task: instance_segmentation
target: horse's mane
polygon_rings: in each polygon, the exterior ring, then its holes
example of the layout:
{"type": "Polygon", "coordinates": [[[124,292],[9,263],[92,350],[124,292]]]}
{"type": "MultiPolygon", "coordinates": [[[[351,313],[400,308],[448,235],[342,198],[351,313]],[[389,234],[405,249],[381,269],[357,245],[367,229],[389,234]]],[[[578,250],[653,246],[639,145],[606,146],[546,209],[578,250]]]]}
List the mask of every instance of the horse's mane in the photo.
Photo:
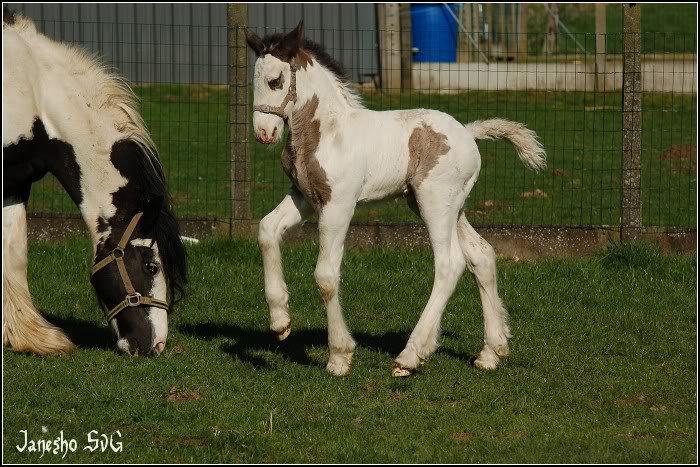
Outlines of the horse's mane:
{"type": "MultiPolygon", "coordinates": [[[[360,97],[352,88],[352,85],[343,65],[337,60],[328,54],[324,46],[305,37],[301,49],[310,55],[328,71],[332,74],[339,87],[341,93],[351,107],[356,108],[365,108],[360,97]]],[[[282,33],[275,33],[264,36],[262,40],[264,47],[264,53],[269,53],[275,56],[275,46],[280,43],[284,37],[282,33]]]]}
{"type": "Polygon", "coordinates": [[[188,278],[187,261],[186,252],[181,238],[177,221],[172,210],[165,177],[160,164],[154,164],[150,162],[152,157],[157,158],[157,152],[149,155],[143,153],[144,149],[139,143],[133,140],[128,140],[133,143],[132,148],[133,156],[129,159],[134,165],[134,169],[130,176],[129,183],[134,183],[138,186],[139,200],[137,200],[137,209],[143,209],[150,200],[160,197],[164,200],[153,231],[153,237],[157,243],[164,274],[167,280],[171,303],[177,302],[184,294],[184,288],[188,278]]]}
{"type": "Polygon", "coordinates": [[[42,41],[56,51],[56,57],[61,51],[65,57],[66,65],[75,76],[85,75],[90,84],[95,86],[95,94],[90,96],[93,104],[109,113],[122,136],[120,141],[133,142],[130,160],[134,165],[134,170],[130,177],[130,181],[138,185],[140,198],[135,209],[142,209],[148,201],[158,197],[164,197],[163,206],[154,228],[154,237],[157,243],[164,273],[167,278],[168,286],[173,302],[182,296],[187,277],[187,261],[178,226],[170,204],[166,182],[156,145],[152,139],[138,110],[138,100],[127,80],[95,54],[80,47],[55,41],[39,33],[31,19],[15,13],[10,21],[4,21],[4,27],[11,27],[29,40],[42,41]]]}

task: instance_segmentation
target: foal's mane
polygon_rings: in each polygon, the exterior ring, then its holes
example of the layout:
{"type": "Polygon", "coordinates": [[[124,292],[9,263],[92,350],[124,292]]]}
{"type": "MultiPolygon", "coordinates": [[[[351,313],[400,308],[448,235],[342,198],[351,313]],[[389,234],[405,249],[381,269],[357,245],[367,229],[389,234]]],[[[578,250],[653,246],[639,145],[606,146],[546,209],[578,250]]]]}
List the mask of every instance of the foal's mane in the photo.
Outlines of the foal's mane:
{"type": "MultiPolygon", "coordinates": [[[[352,88],[352,85],[344,66],[337,60],[328,54],[324,46],[307,38],[304,38],[300,51],[309,55],[313,58],[334,77],[335,81],[338,86],[341,93],[352,108],[365,108],[360,97],[352,88]]],[[[282,42],[285,34],[277,33],[265,35],[262,39],[264,48],[261,55],[270,54],[283,61],[288,61],[277,53],[276,55],[276,46],[282,42]]]]}

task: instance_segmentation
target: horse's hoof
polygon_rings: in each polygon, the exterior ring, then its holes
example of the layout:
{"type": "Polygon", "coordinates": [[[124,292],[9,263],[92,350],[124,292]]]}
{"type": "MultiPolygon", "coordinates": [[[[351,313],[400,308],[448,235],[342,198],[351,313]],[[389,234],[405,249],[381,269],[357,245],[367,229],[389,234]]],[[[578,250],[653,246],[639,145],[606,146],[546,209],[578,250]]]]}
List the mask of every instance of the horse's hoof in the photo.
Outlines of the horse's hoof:
{"type": "Polygon", "coordinates": [[[290,335],[291,331],[291,322],[285,329],[280,332],[277,332],[273,331],[275,334],[276,339],[281,342],[282,341],[283,341],[290,335]]]}
{"type": "Polygon", "coordinates": [[[392,370],[392,377],[398,378],[411,376],[413,373],[413,371],[405,368],[403,368],[395,364],[392,370]]]}

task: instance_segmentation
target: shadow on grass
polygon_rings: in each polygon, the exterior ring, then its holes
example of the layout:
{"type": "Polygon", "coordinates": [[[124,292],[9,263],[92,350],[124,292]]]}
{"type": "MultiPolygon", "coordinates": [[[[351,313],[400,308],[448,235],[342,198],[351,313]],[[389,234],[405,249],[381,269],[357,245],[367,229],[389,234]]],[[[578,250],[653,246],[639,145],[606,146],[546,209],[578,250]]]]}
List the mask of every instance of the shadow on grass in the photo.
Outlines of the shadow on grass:
{"type": "MultiPolygon", "coordinates": [[[[294,330],[286,340],[279,342],[269,331],[242,327],[234,324],[214,323],[199,323],[178,326],[179,331],[197,339],[211,340],[223,337],[231,341],[221,345],[222,352],[260,369],[267,369],[271,367],[270,363],[262,357],[255,354],[259,352],[271,352],[279,354],[288,361],[305,366],[320,366],[319,362],[310,357],[307,350],[313,347],[327,347],[327,330],[320,328],[294,330]]],[[[369,350],[383,353],[393,357],[399,354],[406,344],[408,333],[391,331],[386,333],[377,335],[364,332],[357,332],[353,334],[358,346],[369,350]]],[[[475,357],[445,349],[437,350],[453,358],[473,363],[475,357]]]]}
{"type": "Polygon", "coordinates": [[[69,318],[61,317],[42,311],[42,315],[51,323],[60,328],[67,334],[74,344],[81,348],[90,349],[113,350],[114,339],[109,328],[102,326],[99,322],[70,317],[69,318]]]}

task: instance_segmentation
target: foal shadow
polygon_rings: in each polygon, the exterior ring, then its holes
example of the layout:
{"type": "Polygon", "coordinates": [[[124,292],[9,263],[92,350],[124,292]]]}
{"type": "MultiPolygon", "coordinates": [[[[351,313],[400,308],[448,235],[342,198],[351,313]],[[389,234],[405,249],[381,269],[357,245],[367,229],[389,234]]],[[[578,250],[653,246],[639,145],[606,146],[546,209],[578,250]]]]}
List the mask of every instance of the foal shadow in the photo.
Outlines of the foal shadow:
{"type": "Polygon", "coordinates": [[[76,346],[86,349],[113,350],[113,338],[110,329],[93,321],[86,320],[72,317],[66,318],[42,311],[42,315],[52,324],[62,329],[76,346]]]}
{"type": "MultiPolygon", "coordinates": [[[[280,355],[286,360],[293,363],[306,366],[325,366],[325,362],[321,363],[309,355],[308,349],[315,347],[327,347],[328,334],[326,328],[316,328],[296,330],[292,329],[290,336],[282,342],[277,341],[270,331],[240,326],[235,324],[213,323],[198,323],[178,326],[178,330],[182,333],[198,339],[211,340],[224,337],[229,341],[221,345],[221,351],[258,369],[270,368],[270,363],[262,357],[255,354],[259,352],[272,352],[280,355]]],[[[393,358],[398,355],[405,346],[409,333],[392,331],[377,335],[364,332],[352,333],[359,347],[387,354],[393,358]]],[[[472,362],[475,357],[463,354],[456,353],[450,350],[442,350],[442,352],[456,359],[472,362]]]]}
{"type": "Polygon", "coordinates": [[[234,324],[212,323],[198,323],[177,326],[179,331],[192,337],[208,340],[224,337],[229,341],[221,345],[222,351],[227,354],[251,365],[256,368],[265,369],[271,365],[262,357],[254,354],[258,352],[273,352],[282,355],[286,360],[300,365],[309,366],[318,364],[307,354],[307,348],[325,344],[327,337],[326,331],[321,329],[305,329],[294,332],[286,339],[280,343],[270,332],[258,329],[239,326],[234,324]]]}

